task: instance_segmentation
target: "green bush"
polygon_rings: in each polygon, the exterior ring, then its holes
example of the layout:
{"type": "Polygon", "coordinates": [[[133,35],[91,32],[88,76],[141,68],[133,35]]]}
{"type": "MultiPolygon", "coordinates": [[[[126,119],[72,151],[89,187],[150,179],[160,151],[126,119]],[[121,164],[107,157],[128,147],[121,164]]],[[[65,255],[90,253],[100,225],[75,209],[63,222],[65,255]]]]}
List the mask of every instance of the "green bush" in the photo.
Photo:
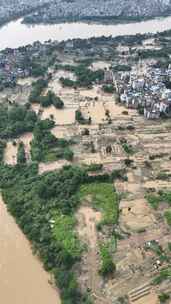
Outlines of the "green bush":
{"type": "Polygon", "coordinates": [[[18,147],[17,156],[17,164],[22,164],[26,163],[26,159],[25,150],[23,142],[20,142],[18,147]]]}
{"type": "Polygon", "coordinates": [[[27,109],[27,107],[19,105],[13,105],[8,107],[8,106],[1,104],[0,107],[0,138],[3,139],[8,139],[16,137],[26,132],[30,132],[33,131],[35,125],[36,125],[37,121],[37,117],[34,111],[27,109]]]}
{"type": "Polygon", "coordinates": [[[111,94],[115,92],[115,89],[113,85],[103,85],[103,87],[102,88],[105,93],[107,93],[111,94]]]}
{"type": "Polygon", "coordinates": [[[58,66],[58,70],[60,68],[64,69],[68,71],[72,71],[76,75],[77,79],[78,80],[74,81],[68,78],[65,78],[61,77],[60,80],[63,86],[74,87],[91,87],[94,82],[103,80],[104,76],[104,71],[102,70],[93,71],[90,69],[88,69],[86,64],[79,64],[81,65],[73,66],[58,66]]]}
{"type": "Polygon", "coordinates": [[[64,106],[64,104],[62,100],[51,91],[49,90],[46,95],[40,96],[39,97],[37,100],[41,105],[43,107],[47,107],[51,105],[53,105],[58,109],[62,109],[64,106]]]}
{"type": "Polygon", "coordinates": [[[170,297],[169,294],[163,293],[159,295],[159,297],[160,303],[165,303],[168,299],[169,301],[170,297]]]}
{"type": "Polygon", "coordinates": [[[4,150],[6,146],[6,142],[4,140],[0,140],[0,162],[2,162],[4,157],[4,150]]]}
{"type": "Polygon", "coordinates": [[[34,133],[34,137],[31,143],[31,156],[33,161],[38,161],[38,162],[42,161],[47,162],[54,161],[60,159],[72,160],[74,155],[70,148],[69,149],[70,144],[71,143],[63,139],[58,139],[50,132],[49,128],[52,124],[53,127],[53,122],[46,120],[47,121],[42,121],[38,123],[34,130],[33,135],[34,133]]]}
{"type": "Polygon", "coordinates": [[[134,151],[132,146],[126,143],[124,143],[123,142],[122,147],[126,153],[131,155],[134,154],[134,151]]]}
{"type": "Polygon", "coordinates": [[[47,87],[48,83],[48,81],[42,78],[40,79],[39,79],[35,82],[32,83],[32,90],[29,97],[29,101],[32,103],[35,102],[39,102],[39,98],[43,90],[47,87]]]}
{"type": "Polygon", "coordinates": [[[153,282],[155,285],[161,284],[162,282],[168,279],[171,280],[171,269],[169,266],[168,268],[161,270],[158,276],[156,277],[155,278],[153,282]]]}
{"type": "Polygon", "coordinates": [[[107,245],[103,244],[104,245],[100,245],[100,251],[101,263],[101,267],[99,271],[100,274],[105,277],[114,273],[116,269],[116,267],[112,259],[112,257],[109,251],[109,249],[107,245]]]}
{"type": "Polygon", "coordinates": [[[91,124],[91,118],[87,119],[84,118],[81,111],[80,110],[76,110],[75,115],[75,120],[81,124],[91,124]]]}
{"type": "Polygon", "coordinates": [[[164,215],[169,226],[171,226],[171,209],[170,209],[166,211],[164,215]]]}
{"type": "Polygon", "coordinates": [[[149,204],[153,209],[157,209],[158,208],[161,201],[161,197],[155,194],[147,194],[145,197],[149,204]]]}

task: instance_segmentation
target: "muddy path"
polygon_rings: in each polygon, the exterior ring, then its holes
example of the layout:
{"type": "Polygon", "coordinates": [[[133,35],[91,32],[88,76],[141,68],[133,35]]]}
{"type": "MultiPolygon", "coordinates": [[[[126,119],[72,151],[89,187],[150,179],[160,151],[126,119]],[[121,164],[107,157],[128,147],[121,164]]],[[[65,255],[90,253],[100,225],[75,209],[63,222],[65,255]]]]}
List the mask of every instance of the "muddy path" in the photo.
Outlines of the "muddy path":
{"type": "Polygon", "coordinates": [[[104,296],[100,287],[101,283],[101,279],[98,272],[99,271],[99,267],[98,244],[98,240],[97,236],[96,225],[101,219],[101,213],[92,209],[91,207],[87,206],[82,206],[79,210],[77,214],[78,228],[78,233],[80,237],[80,238],[84,239],[85,242],[88,246],[88,250],[86,258],[87,269],[88,275],[88,279],[87,286],[90,288],[92,296],[94,297],[95,301],[96,304],[111,304],[111,301],[108,301],[104,296]]]}
{"type": "Polygon", "coordinates": [[[0,194],[0,302],[6,304],[45,304],[61,304],[61,303],[58,291],[50,285],[50,275],[43,270],[43,266],[40,262],[32,253],[29,243],[17,225],[12,217],[7,211],[6,207],[0,194]]]}

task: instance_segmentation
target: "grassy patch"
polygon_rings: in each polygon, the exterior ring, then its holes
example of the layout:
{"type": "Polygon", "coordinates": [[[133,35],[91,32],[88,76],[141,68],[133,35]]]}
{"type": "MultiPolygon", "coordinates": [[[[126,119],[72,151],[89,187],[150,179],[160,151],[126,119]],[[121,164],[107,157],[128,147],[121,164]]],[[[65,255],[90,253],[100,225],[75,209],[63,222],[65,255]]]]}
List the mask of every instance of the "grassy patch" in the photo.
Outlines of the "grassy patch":
{"type": "Polygon", "coordinates": [[[145,196],[146,199],[149,204],[153,209],[157,209],[158,208],[161,201],[161,197],[155,194],[149,194],[145,196]]]}
{"type": "Polygon", "coordinates": [[[166,214],[164,214],[167,222],[170,227],[171,225],[171,209],[169,209],[164,213],[166,214]]]}
{"type": "Polygon", "coordinates": [[[82,201],[87,195],[91,195],[92,199],[92,203],[93,207],[101,211],[103,216],[102,222],[106,225],[115,224],[117,223],[118,217],[118,199],[117,194],[114,190],[113,184],[109,183],[93,183],[89,184],[83,185],[80,187],[79,196],[82,201]]]}
{"type": "Polygon", "coordinates": [[[165,303],[168,299],[169,301],[170,297],[169,294],[163,293],[159,295],[159,297],[160,303],[165,303]]]}
{"type": "Polygon", "coordinates": [[[56,213],[54,217],[54,221],[53,234],[56,240],[61,246],[64,250],[67,258],[69,259],[69,258],[74,260],[80,258],[83,247],[82,247],[80,242],[74,230],[76,222],[76,221],[72,215],[64,215],[60,213],[56,213]]]}
{"type": "Polygon", "coordinates": [[[168,279],[171,280],[171,267],[168,267],[168,268],[161,270],[158,276],[154,279],[153,283],[156,285],[160,284],[164,281],[168,279]]]}
{"type": "Polygon", "coordinates": [[[147,194],[145,197],[152,208],[156,209],[158,208],[160,203],[164,202],[171,206],[171,192],[166,192],[160,191],[156,194],[147,194]]]}
{"type": "Polygon", "coordinates": [[[99,271],[100,274],[105,277],[114,273],[116,269],[116,267],[112,259],[112,257],[109,246],[106,244],[101,244],[100,247],[101,266],[100,270],[99,271]]]}
{"type": "Polygon", "coordinates": [[[132,146],[126,143],[123,143],[122,146],[123,150],[124,148],[125,153],[130,154],[128,155],[133,155],[135,152],[132,146]]]}

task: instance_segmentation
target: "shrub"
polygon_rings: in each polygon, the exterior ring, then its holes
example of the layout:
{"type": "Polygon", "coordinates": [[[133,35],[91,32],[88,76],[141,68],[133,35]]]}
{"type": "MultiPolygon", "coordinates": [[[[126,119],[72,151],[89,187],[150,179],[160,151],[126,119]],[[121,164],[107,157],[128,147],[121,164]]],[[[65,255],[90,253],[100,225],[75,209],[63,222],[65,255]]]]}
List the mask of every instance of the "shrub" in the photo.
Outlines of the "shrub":
{"type": "Polygon", "coordinates": [[[113,261],[110,253],[109,250],[108,246],[103,244],[104,245],[100,245],[100,251],[101,263],[101,267],[99,271],[100,274],[105,277],[114,273],[116,269],[116,267],[113,261]]]}
{"type": "Polygon", "coordinates": [[[20,142],[18,147],[17,158],[17,164],[22,164],[26,163],[26,159],[25,150],[23,142],[20,142]]]}
{"type": "Polygon", "coordinates": [[[165,303],[168,299],[169,301],[170,297],[169,294],[163,293],[159,295],[159,297],[160,303],[165,303]]]}

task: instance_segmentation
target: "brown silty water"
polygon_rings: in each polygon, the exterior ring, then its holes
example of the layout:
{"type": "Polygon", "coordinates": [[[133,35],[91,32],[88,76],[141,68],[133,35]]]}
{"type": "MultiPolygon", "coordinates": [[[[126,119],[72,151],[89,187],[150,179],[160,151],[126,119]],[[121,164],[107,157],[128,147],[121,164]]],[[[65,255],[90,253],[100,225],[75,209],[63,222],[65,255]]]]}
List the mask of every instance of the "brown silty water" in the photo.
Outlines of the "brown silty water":
{"type": "Polygon", "coordinates": [[[49,274],[45,272],[41,263],[32,253],[29,243],[17,225],[12,217],[7,211],[6,207],[0,194],[0,303],[7,304],[59,304],[61,303],[58,291],[50,285],[50,278],[49,274]]]}

